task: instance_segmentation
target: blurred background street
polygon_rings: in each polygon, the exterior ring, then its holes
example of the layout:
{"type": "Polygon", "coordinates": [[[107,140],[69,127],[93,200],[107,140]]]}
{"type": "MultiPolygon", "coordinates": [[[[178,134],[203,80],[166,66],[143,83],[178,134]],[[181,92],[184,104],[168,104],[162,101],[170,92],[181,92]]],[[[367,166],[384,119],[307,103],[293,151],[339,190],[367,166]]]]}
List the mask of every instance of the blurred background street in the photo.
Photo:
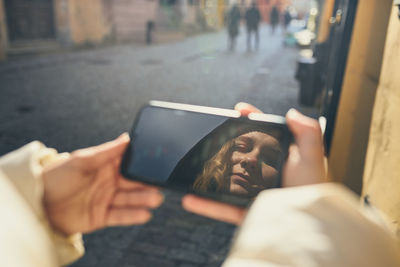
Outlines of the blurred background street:
{"type": "Polygon", "coordinates": [[[1,138],[0,150],[2,154],[18,147],[32,140],[41,140],[50,146],[65,151],[100,143],[118,136],[121,132],[129,130],[138,109],[152,99],[227,108],[231,108],[239,101],[247,101],[267,113],[283,115],[293,106],[310,115],[316,114],[315,110],[302,108],[298,103],[298,84],[294,78],[296,66],[297,49],[283,47],[282,34],[270,35],[268,24],[261,28],[261,43],[259,51],[246,52],[244,33],[238,40],[238,48],[234,51],[228,51],[225,31],[200,35],[179,42],[154,46],[120,45],[89,51],[68,52],[37,57],[19,58],[11,62],[0,64],[0,83],[2,87],[2,102],[0,108],[1,124],[0,128],[1,138]]]}
{"type": "MultiPolygon", "coordinates": [[[[44,180],[43,215],[34,198],[41,197],[40,167],[30,162],[39,158],[20,155],[11,158],[3,156],[35,140],[62,153],[101,144],[130,131],[139,110],[151,100],[165,101],[231,109],[237,102],[248,102],[266,113],[284,116],[289,109],[294,108],[319,121],[322,132],[327,180],[340,184],[354,192],[360,206],[379,211],[379,223],[386,227],[400,245],[400,183],[398,178],[400,155],[399,99],[400,76],[396,75],[400,42],[400,0],[374,0],[368,1],[346,0],[0,0],[0,175],[3,215],[0,220],[5,235],[1,235],[5,249],[0,262],[27,262],[42,265],[55,259],[59,248],[53,249],[47,223],[52,220],[53,229],[66,230],[53,220],[52,213],[66,215],[62,222],[76,231],[83,229],[73,227],[85,221],[69,215],[68,207],[58,205],[49,211],[52,193],[64,195],[78,180],[58,182],[59,175],[44,180]],[[249,45],[249,36],[254,37],[259,35],[259,45],[249,45]],[[26,181],[31,178],[23,173],[32,171],[37,181],[26,181]]],[[[182,192],[162,189],[165,198],[162,206],[152,212],[152,218],[146,225],[107,228],[83,234],[85,254],[68,267],[181,267],[222,266],[239,227],[186,212],[181,205],[182,192]]],[[[219,178],[208,164],[203,165],[210,176],[196,177],[199,187],[219,191],[221,182],[230,182],[229,191],[234,192],[235,175],[250,182],[252,174],[235,173],[236,154],[252,153],[271,166],[263,153],[267,150],[260,137],[251,142],[252,148],[242,151],[236,142],[227,142],[209,162],[225,165],[219,178]]],[[[342,239],[325,237],[296,243],[285,252],[320,247],[321,239],[324,246],[306,260],[318,260],[347,261],[352,257],[343,258],[351,243],[357,243],[357,236],[378,241],[387,235],[374,226],[374,230],[369,237],[358,230],[342,239]]],[[[217,143],[205,139],[189,151],[214,151],[217,143]]],[[[156,145],[154,150],[139,149],[144,154],[157,157],[172,150],[156,145]]],[[[295,215],[291,223],[302,228],[298,221],[321,218],[318,210],[309,218],[295,215]]],[[[204,164],[203,155],[192,161],[192,152],[179,161],[186,167],[186,162],[204,164]]],[[[344,219],[328,224],[343,233],[348,224],[344,219]]],[[[383,250],[368,256],[386,263],[386,245],[383,250]]],[[[113,207],[119,197],[115,193],[104,206],[109,214],[113,207]]],[[[326,230],[313,223],[309,229],[298,231],[300,238],[312,230],[326,230]]],[[[146,159],[137,166],[163,171],[146,159]]],[[[357,225],[364,229],[368,221],[357,215],[357,225]]],[[[303,264],[305,257],[284,257],[295,264],[299,258],[303,264]]],[[[299,179],[301,183],[316,182],[318,177],[313,175],[312,179],[299,179]]],[[[277,231],[276,227],[265,227],[266,236],[277,231]]],[[[97,197],[90,199],[90,194],[76,194],[88,196],[90,204],[99,204],[97,197]]],[[[146,143],[155,144],[158,137],[147,136],[146,143]]],[[[250,260],[260,255],[238,255],[250,260]]],[[[161,132],[155,120],[148,119],[158,129],[151,132],[161,132]]],[[[95,187],[95,196],[107,196],[95,187]]],[[[325,191],[316,189],[314,194],[322,196],[325,191]]],[[[344,197],[347,203],[347,195],[337,194],[338,201],[344,197]]],[[[143,195],[135,196],[132,201],[141,201],[143,195]]],[[[356,259],[362,263],[367,257],[360,256],[356,259]]],[[[177,176],[186,178],[194,175],[181,175],[177,170],[177,176]]],[[[102,213],[96,212],[89,217],[99,217],[102,213]]],[[[247,187],[258,191],[259,185],[247,187]]],[[[376,242],[363,242],[372,247],[376,242]]],[[[191,134],[184,128],[185,138],[191,134]]],[[[286,243],[293,244],[292,236],[286,243]]],[[[320,155],[319,150],[311,154],[320,155]]]]}
{"type": "MultiPolygon", "coordinates": [[[[317,108],[300,106],[299,101],[299,85],[295,78],[299,51],[293,40],[288,42],[288,33],[280,24],[272,34],[268,13],[275,3],[284,13],[290,1],[277,1],[260,5],[264,23],[260,24],[260,45],[258,50],[248,51],[246,44],[246,30],[243,22],[240,27],[236,48],[232,51],[228,49],[228,35],[223,23],[229,5],[219,0],[217,6],[207,5],[202,0],[198,6],[185,1],[162,1],[158,2],[142,1],[96,1],[96,5],[86,6],[85,2],[69,2],[69,24],[63,21],[66,8],[60,1],[55,1],[57,28],[49,28],[44,24],[26,23],[24,12],[31,12],[23,0],[5,2],[5,11],[15,15],[8,18],[9,27],[7,60],[0,61],[0,156],[34,140],[39,140],[63,153],[108,141],[129,130],[139,109],[150,100],[159,100],[226,108],[233,108],[238,101],[249,102],[265,112],[284,116],[289,108],[296,108],[308,115],[315,117],[319,114],[317,108]],[[156,31],[154,36],[145,35],[144,24],[150,32],[155,17],[156,31]],[[94,8],[99,2],[102,6],[101,12],[94,8]]],[[[177,266],[181,267],[220,266],[226,256],[235,230],[234,226],[191,214],[182,209],[180,203],[181,194],[165,190],[166,200],[162,207],[154,212],[153,220],[147,225],[105,229],[84,236],[86,253],[73,267],[107,266],[177,266]]],[[[45,10],[43,6],[51,7],[50,2],[43,0],[39,11],[48,15],[51,9],[45,10]]],[[[298,6],[308,3],[304,9],[308,11],[313,1],[298,1],[298,6]]],[[[51,21],[52,17],[40,16],[36,18],[51,21]]]]}
{"type": "MultiPolygon", "coordinates": [[[[297,49],[283,46],[282,34],[278,32],[271,36],[268,24],[261,28],[260,51],[247,52],[244,33],[238,40],[236,51],[228,51],[226,31],[222,31],[200,35],[179,42],[147,47],[133,44],[116,46],[88,51],[68,52],[37,57],[20,58],[0,66],[1,101],[0,110],[0,154],[6,153],[33,140],[40,140],[48,146],[56,148],[60,151],[68,151],[105,142],[130,129],[134,118],[140,107],[152,99],[229,108],[239,101],[246,101],[255,105],[265,112],[284,115],[291,106],[315,116],[316,110],[302,108],[298,103],[298,85],[294,78],[296,63],[297,49]]],[[[190,214],[182,210],[178,193],[166,192],[166,202],[155,214],[152,222],[144,226],[109,229],[85,236],[87,252],[83,259],[72,266],[219,266],[227,253],[234,227],[190,214]]]]}

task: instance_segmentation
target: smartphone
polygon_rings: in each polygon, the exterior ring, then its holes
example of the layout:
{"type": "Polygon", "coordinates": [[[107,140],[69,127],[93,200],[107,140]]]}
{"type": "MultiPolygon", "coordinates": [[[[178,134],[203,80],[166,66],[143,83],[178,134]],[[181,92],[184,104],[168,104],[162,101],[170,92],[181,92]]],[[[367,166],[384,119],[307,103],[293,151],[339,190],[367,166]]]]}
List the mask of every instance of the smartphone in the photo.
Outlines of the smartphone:
{"type": "Polygon", "coordinates": [[[288,155],[288,148],[293,138],[285,122],[285,117],[267,114],[252,113],[247,117],[241,117],[239,112],[234,110],[207,107],[158,101],[152,101],[140,110],[130,133],[131,141],[124,154],[121,166],[121,174],[128,179],[190,193],[240,206],[247,206],[261,190],[281,187],[281,178],[282,168],[288,155]]]}

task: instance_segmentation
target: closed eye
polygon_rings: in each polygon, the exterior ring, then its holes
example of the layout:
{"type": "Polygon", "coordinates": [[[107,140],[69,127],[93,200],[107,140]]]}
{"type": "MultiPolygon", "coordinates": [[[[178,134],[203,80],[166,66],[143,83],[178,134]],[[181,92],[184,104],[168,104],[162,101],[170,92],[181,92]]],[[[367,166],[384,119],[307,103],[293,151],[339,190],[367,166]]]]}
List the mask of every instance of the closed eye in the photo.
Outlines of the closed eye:
{"type": "Polygon", "coordinates": [[[237,151],[244,153],[249,151],[249,146],[245,143],[236,143],[234,147],[234,150],[237,151]]]}
{"type": "Polygon", "coordinates": [[[252,149],[253,143],[251,139],[245,136],[241,136],[237,138],[234,143],[234,147],[235,151],[238,151],[243,153],[248,152],[252,149]]]}

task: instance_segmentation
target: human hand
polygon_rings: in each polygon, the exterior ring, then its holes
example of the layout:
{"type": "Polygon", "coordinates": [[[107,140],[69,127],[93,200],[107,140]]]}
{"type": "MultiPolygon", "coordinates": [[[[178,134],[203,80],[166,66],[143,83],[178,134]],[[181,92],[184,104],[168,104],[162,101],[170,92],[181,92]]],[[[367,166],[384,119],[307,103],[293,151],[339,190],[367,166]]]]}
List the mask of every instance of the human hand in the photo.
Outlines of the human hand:
{"type": "MultiPolygon", "coordinates": [[[[324,160],[324,150],[321,130],[317,121],[301,114],[292,108],[286,115],[287,123],[295,138],[295,143],[290,147],[288,159],[284,167],[283,174],[283,187],[296,186],[324,182],[326,175],[324,160]]],[[[182,200],[182,204],[185,209],[191,212],[219,220],[239,225],[243,220],[247,213],[247,209],[203,198],[193,195],[185,195],[182,200]]],[[[246,116],[253,112],[260,113],[262,112],[250,104],[244,103],[238,103],[235,107],[236,110],[240,111],[242,116],[246,116]]]]}
{"type": "Polygon", "coordinates": [[[114,140],[94,147],[82,149],[72,152],[70,158],[46,167],[43,172],[44,186],[44,206],[51,225],[57,230],[67,235],[79,232],[90,232],[108,226],[139,224],[147,222],[151,217],[150,209],[158,207],[163,202],[163,197],[157,188],[136,182],[125,180],[120,174],[119,169],[123,153],[129,141],[129,137],[126,133],[114,140]]]}
{"type": "Polygon", "coordinates": [[[290,146],[288,158],[283,170],[283,187],[299,186],[304,185],[320,183],[327,181],[327,173],[325,163],[325,157],[322,133],[319,123],[315,120],[303,115],[294,109],[290,109],[286,115],[286,121],[289,128],[294,136],[295,143],[290,146]]]}

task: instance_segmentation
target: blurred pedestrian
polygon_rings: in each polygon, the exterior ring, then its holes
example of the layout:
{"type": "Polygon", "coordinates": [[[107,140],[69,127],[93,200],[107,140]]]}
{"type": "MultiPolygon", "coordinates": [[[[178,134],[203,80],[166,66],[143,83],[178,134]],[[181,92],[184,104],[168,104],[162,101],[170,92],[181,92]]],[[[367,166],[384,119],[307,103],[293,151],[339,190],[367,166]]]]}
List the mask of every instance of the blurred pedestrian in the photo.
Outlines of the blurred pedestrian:
{"type": "Polygon", "coordinates": [[[287,8],[284,14],[283,19],[283,25],[286,32],[287,28],[289,25],[292,19],[292,14],[291,16],[290,8],[287,8]]]}
{"type": "Polygon", "coordinates": [[[271,33],[274,34],[275,32],[276,26],[278,25],[279,21],[279,15],[280,17],[279,11],[277,7],[278,6],[273,6],[270,13],[270,17],[271,33]]]}
{"type": "Polygon", "coordinates": [[[259,46],[259,24],[261,20],[261,15],[255,1],[252,1],[251,7],[247,9],[245,16],[247,32],[247,51],[251,51],[251,37],[254,33],[255,37],[255,49],[258,50],[259,46]]]}
{"type": "Polygon", "coordinates": [[[241,16],[240,10],[237,4],[235,3],[228,12],[226,18],[226,22],[229,38],[228,45],[230,50],[232,51],[235,49],[236,43],[236,39],[239,33],[239,27],[241,16]]]}
{"type": "Polygon", "coordinates": [[[150,20],[148,22],[147,20],[146,27],[146,44],[148,45],[152,44],[153,40],[153,34],[154,28],[155,24],[154,26],[154,21],[150,20]]]}

